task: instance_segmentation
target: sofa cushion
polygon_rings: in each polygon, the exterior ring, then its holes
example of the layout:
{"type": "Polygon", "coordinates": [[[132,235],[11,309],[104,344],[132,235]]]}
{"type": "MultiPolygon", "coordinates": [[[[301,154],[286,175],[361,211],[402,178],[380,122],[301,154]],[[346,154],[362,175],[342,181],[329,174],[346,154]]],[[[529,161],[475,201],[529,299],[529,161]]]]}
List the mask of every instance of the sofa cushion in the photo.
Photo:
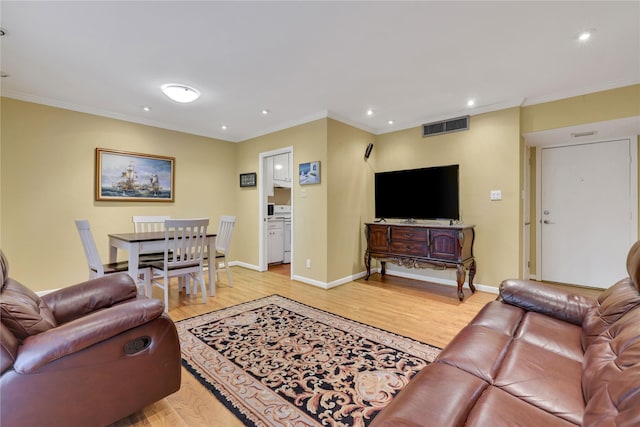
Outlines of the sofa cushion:
{"type": "Polygon", "coordinates": [[[8,369],[12,367],[16,359],[18,351],[19,343],[15,336],[4,324],[0,324],[0,373],[4,373],[8,369]]]}
{"type": "Polygon", "coordinates": [[[465,427],[477,426],[480,427],[488,426],[495,427],[508,427],[528,425],[533,426],[556,427],[575,427],[576,424],[565,420],[535,406],[531,405],[496,387],[489,387],[483,394],[474,406],[465,423],[465,427]]]}
{"type": "MultiPolygon", "coordinates": [[[[640,331],[640,308],[626,314],[593,342],[587,351],[583,362],[582,385],[583,393],[589,409],[596,407],[600,410],[604,407],[613,405],[612,410],[617,407],[615,395],[618,399],[640,394],[640,331]],[[627,396],[619,396],[624,393],[627,396]]],[[[640,419],[640,406],[637,414],[640,419]]]]}
{"type": "Polygon", "coordinates": [[[582,341],[582,345],[585,350],[592,344],[594,340],[604,332],[608,327],[634,308],[640,306],[640,293],[636,285],[629,277],[621,280],[606,290],[598,297],[599,307],[591,310],[585,317],[582,327],[583,332],[582,341]]]}
{"type": "Polygon", "coordinates": [[[510,347],[499,372],[494,385],[521,400],[575,424],[580,424],[582,420],[584,411],[584,401],[580,383],[582,363],[537,346],[516,339],[510,347]]]}
{"type": "Polygon", "coordinates": [[[2,318],[2,322],[15,336],[18,340],[22,341],[28,337],[46,331],[58,325],[51,311],[48,307],[34,292],[11,278],[8,278],[3,285],[1,293],[0,312],[2,318]]]}
{"type": "Polygon", "coordinates": [[[521,342],[525,342],[533,345],[541,349],[555,353],[581,363],[583,359],[584,355],[581,343],[582,330],[580,326],[538,313],[534,312],[527,312],[523,319],[514,338],[521,342]]]}
{"type": "Polygon", "coordinates": [[[628,253],[626,262],[627,270],[629,276],[637,290],[640,290],[640,240],[638,240],[630,249],[628,253]]]}
{"type": "Polygon", "coordinates": [[[390,427],[420,425],[463,427],[470,411],[489,384],[473,375],[444,363],[435,362],[420,371],[409,383],[374,420],[374,424],[378,427],[390,427]]]}
{"type": "Polygon", "coordinates": [[[0,290],[9,276],[8,263],[8,262],[2,250],[0,250],[0,290]]]}

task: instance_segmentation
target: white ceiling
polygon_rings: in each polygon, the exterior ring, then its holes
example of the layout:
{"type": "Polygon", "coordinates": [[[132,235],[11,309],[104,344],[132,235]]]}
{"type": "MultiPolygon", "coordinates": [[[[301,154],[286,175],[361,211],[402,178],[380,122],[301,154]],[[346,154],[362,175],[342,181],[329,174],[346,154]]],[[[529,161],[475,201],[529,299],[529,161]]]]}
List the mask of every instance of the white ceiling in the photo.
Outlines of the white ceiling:
{"type": "Polygon", "coordinates": [[[0,24],[7,34],[1,38],[1,71],[9,76],[0,80],[4,96],[232,141],[240,141],[322,117],[331,117],[377,134],[417,126],[425,122],[552,100],[606,89],[640,83],[640,1],[497,2],[408,2],[390,1],[324,2],[104,1],[0,1],[0,24]],[[172,102],[158,90],[163,83],[183,83],[197,88],[203,96],[189,105],[172,102]],[[581,45],[576,35],[586,29],[596,29],[592,39],[581,45]],[[468,110],[465,102],[472,97],[478,104],[468,110]],[[261,109],[270,109],[270,115],[261,115],[261,109]]]}

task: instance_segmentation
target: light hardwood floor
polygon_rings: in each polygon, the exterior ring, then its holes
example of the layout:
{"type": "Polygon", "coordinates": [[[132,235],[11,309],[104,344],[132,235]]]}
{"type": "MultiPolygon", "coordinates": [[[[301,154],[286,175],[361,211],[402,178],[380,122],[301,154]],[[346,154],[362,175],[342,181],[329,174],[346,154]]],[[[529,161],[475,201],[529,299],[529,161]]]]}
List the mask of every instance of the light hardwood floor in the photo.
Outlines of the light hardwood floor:
{"type": "MultiPolygon", "coordinates": [[[[266,296],[276,294],[358,321],[437,346],[444,347],[476,314],[487,303],[495,299],[498,295],[479,291],[473,294],[466,288],[464,303],[457,300],[455,287],[429,283],[390,276],[383,277],[374,273],[368,281],[361,279],[327,290],[290,280],[286,266],[275,268],[268,272],[258,272],[238,267],[232,267],[234,288],[228,288],[225,274],[221,274],[215,297],[209,297],[205,305],[199,296],[191,298],[177,291],[177,283],[170,291],[169,316],[176,321],[208,312],[266,296]]],[[[188,372],[183,367],[181,390],[112,425],[114,426],[146,426],[197,427],[202,426],[239,427],[244,425],[188,372]]],[[[157,289],[154,297],[163,298],[157,289]]],[[[594,292],[585,289],[586,294],[594,292]]]]}

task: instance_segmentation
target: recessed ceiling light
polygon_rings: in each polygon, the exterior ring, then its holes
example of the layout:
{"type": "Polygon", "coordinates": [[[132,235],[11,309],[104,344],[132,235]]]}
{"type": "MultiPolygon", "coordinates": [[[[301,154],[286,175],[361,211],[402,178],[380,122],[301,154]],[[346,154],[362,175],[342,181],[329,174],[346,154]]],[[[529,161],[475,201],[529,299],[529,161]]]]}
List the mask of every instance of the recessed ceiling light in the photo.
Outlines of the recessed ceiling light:
{"type": "Polygon", "coordinates": [[[578,41],[583,42],[585,42],[591,39],[596,30],[594,29],[590,29],[588,30],[582,31],[577,37],[578,41]]]}
{"type": "Polygon", "coordinates": [[[174,101],[182,103],[189,103],[194,101],[200,97],[200,93],[195,89],[185,85],[177,84],[166,84],[161,87],[164,94],[174,101]]]}
{"type": "Polygon", "coordinates": [[[390,125],[392,125],[396,122],[393,120],[388,120],[388,122],[386,122],[390,125]]]}
{"type": "Polygon", "coordinates": [[[226,125],[222,125],[221,128],[223,130],[227,130],[227,126],[226,125]]]}
{"type": "Polygon", "coordinates": [[[366,113],[368,117],[369,116],[372,116],[374,113],[372,109],[368,109],[366,113]]]}
{"type": "Polygon", "coordinates": [[[473,107],[475,104],[475,100],[473,99],[469,99],[467,102],[467,107],[473,107]]]}
{"type": "Polygon", "coordinates": [[[143,106],[142,109],[147,112],[148,112],[152,109],[151,108],[147,106],[143,106]]]}
{"type": "Polygon", "coordinates": [[[267,115],[271,112],[267,109],[262,109],[261,112],[261,114],[266,115],[267,115]]]}

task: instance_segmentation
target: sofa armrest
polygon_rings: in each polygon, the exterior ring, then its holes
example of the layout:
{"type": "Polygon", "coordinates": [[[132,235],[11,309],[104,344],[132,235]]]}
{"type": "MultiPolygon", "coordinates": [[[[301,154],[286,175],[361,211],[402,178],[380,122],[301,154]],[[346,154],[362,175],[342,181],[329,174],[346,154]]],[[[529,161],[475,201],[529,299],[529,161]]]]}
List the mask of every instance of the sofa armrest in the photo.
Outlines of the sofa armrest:
{"type": "Polygon", "coordinates": [[[113,274],[84,282],[55,291],[42,296],[41,298],[48,306],[59,324],[63,324],[83,316],[94,311],[109,307],[124,301],[135,299],[137,295],[137,290],[133,279],[123,272],[122,274],[113,274]]]}
{"type": "Polygon", "coordinates": [[[42,333],[28,337],[19,349],[14,365],[15,372],[24,373],[30,373],[55,360],[80,351],[90,346],[106,340],[128,330],[147,323],[157,318],[163,314],[164,306],[160,300],[148,299],[140,299],[124,303],[104,310],[100,310],[42,333]]]}
{"type": "Polygon", "coordinates": [[[586,313],[597,306],[597,301],[589,297],[577,294],[569,290],[556,287],[539,282],[530,280],[508,279],[500,284],[500,297],[503,302],[531,311],[537,312],[581,326],[586,313]]]}

